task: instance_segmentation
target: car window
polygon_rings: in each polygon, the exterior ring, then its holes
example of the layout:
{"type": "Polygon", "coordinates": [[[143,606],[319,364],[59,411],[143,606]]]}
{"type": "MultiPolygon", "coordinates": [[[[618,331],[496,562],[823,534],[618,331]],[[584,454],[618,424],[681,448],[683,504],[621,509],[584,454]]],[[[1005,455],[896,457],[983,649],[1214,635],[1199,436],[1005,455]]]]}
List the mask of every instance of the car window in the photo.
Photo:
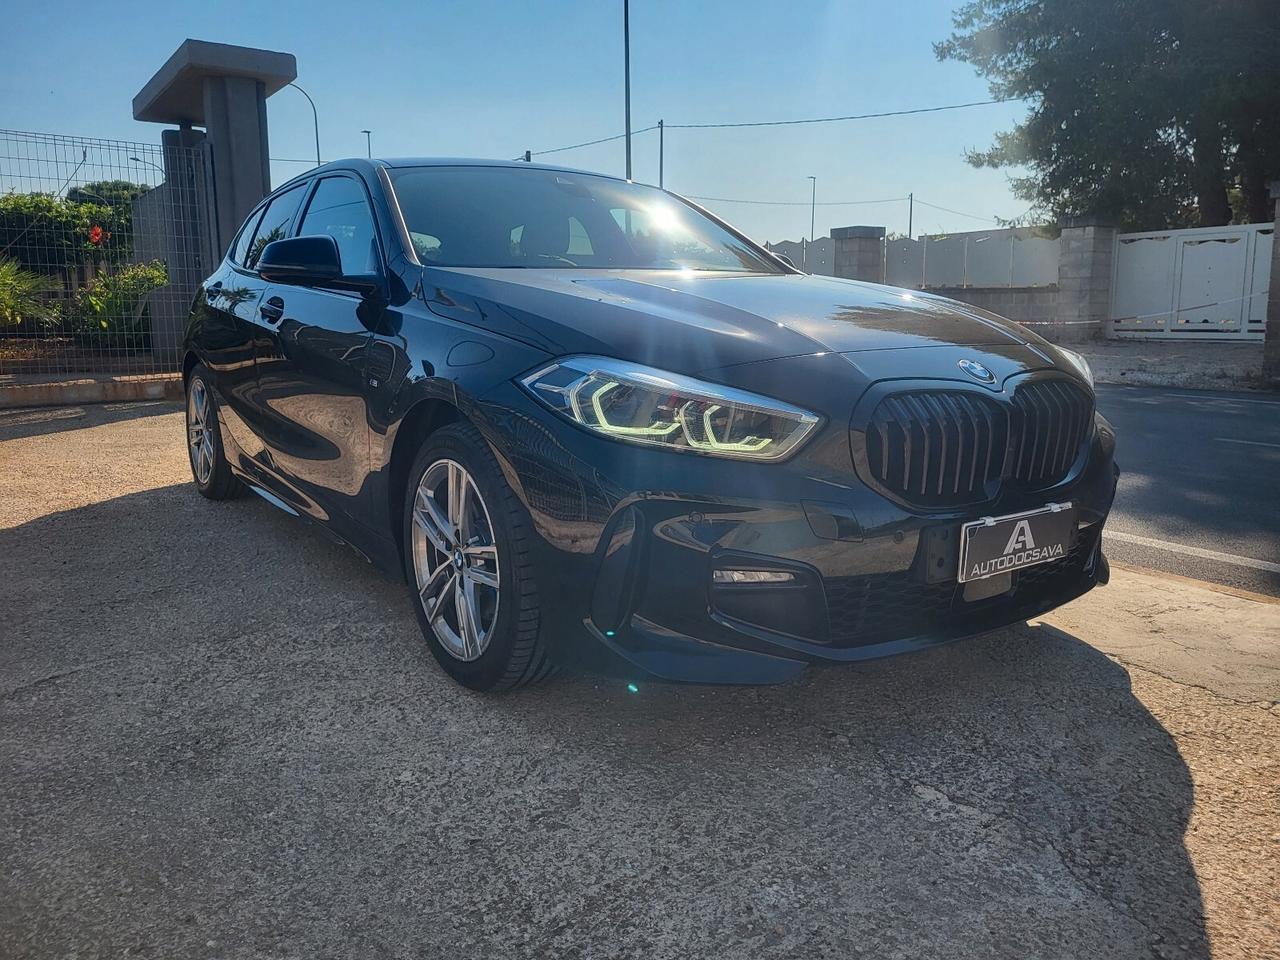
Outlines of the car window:
{"type": "Polygon", "coordinates": [[[233,263],[243,264],[247,255],[258,224],[265,210],[265,206],[258,209],[249,217],[238,236],[230,257],[233,263]]]}
{"type": "Polygon", "coordinates": [[[348,177],[327,177],[321,180],[307,207],[299,232],[303,236],[329,235],[337,242],[343,271],[348,274],[370,273],[379,270],[375,227],[364,189],[356,180],[348,177]]]}
{"type": "Polygon", "coordinates": [[[301,202],[305,192],[305,183],[287,191],[272,199],[265,209],[243,263],[246,268],[255,269],[262,252],[268,243],[285,238],[288,234],[288,228],[301,202]]]}
{"type": "Polygon", "coordinates": [[[656,188],[600,176],[518,166],[443,166],[409,167],[388,171],[416,253],[426,263],[443,266],[480,267],[693,270],[769,273],[785,272],[775,259],[684,201],[656,188]]]}

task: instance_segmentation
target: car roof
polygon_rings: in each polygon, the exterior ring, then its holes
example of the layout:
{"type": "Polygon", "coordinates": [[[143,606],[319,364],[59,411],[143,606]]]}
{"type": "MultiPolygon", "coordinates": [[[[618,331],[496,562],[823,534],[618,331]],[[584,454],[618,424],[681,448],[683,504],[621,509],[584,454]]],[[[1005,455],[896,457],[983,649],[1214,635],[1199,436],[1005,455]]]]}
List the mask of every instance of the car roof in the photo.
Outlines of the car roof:
{"type": "Polygon", "coordinates": [[[520,160],[508,160],[477,158],[424,157],[367,158],[354,157],[331,161],[289,179],[289,183],[322,173],[341,170],[354,170],[375,176],[377,168],[388,168],[393,169],[419,167],[445,166],[499,167],[517,169],[530,169],[587,175],[622,181],[624,178],[598,172],[550,164],[533,163],[520,160]]]}

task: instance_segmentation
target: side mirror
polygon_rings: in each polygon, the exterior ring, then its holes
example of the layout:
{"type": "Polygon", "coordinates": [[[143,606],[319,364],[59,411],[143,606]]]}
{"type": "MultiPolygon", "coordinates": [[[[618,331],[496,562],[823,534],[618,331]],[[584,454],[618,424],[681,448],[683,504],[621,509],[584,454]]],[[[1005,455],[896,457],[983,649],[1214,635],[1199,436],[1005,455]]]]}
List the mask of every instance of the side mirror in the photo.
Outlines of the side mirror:
{"type": "Polygon", "coordinates": [[[266,245],[257,263],[258,273],[269,282],[294,285],[350,290],[369,297],[382,289],[382,279],[374,274],[347,275],[343,273],[339,249],[333,237],[326,235],[315,235],[277,240],[266,245]]]}
{"type": "Polygon", "coordinates": [[[797,269],[789,257],[784,254],[774,251],[770,251],[774,257],[793,269],[797,269]]]}
{"type": "Polygon", "coordinates": [[[262,277],[271,282],[298,285],[324,286],[342,277],[339,249],[335,240],[329,236],[307,236],[277,240],[266,245],[257,263],[257,270],[262,277]]]}

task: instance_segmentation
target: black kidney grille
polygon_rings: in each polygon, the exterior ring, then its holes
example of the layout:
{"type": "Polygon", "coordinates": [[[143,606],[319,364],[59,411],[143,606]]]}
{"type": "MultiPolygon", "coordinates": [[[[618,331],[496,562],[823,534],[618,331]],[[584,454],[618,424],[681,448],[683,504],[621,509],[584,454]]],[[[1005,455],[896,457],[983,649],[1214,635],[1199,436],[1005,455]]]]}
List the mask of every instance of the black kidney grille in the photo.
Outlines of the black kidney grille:
{"type": "Polygon", "coordinates": [[[1005,462],[1009,425],[1007,412],[994,402],[970,393],[955,391],[923,391],[886,397],[877,408],[866,431],[867,461],[876,480],[908,501],[928,506],[949,506],[987,500],[987,484],[999,479],[1005,462]]]}
{"type": "Polygon", "coordinates": [[[995,484],[1007,477],[1033,489],[1051,486],[1065,478],[1088,434],[1094,406],[1088,394],[1065,381],[1047,380],[1026,383],[1016,389],[1010,401],[1001,401],[968,391],[932,390],[896,394],[883,398],[873,414],[865,432],[865,454],[874,481],[909,503],[925,507],[953,507],[985,501],[995,496],[995,484]]]}
{"type": "Polygon", "coordinates": [[[1092,421],[1093,403],[1088,394],[1064,381],[1047,380],[1027,383],[1017,388],[1013,396],[1014,445],[1011,449],[1009,475],[1032,488],[1051,486],[1062,480],[1076,459],[1081,445],[1087,438],[1092,421]]]}

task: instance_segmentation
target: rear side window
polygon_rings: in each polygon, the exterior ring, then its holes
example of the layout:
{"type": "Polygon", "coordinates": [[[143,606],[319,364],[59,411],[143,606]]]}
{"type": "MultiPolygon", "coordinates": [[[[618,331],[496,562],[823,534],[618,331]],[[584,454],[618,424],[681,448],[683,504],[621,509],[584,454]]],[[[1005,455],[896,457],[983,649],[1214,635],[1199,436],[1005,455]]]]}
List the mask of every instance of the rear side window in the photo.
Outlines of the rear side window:
{"type": "Polygon", "coordinates": [[[231,254],[231,261],[237,264],[243,264],[247,255],[258,224],[266,208],[260,208],[253,213],[242,228],[231,254]]]}
{"type": "Polygon", "coordinates": [[[379,268],[374,223],[363,187],[354,179],[347,177],[328,177],[321,179],[309,203],[299,231],[302,236],[331,235],[338,245],[343,272],[349,274],[377,272],[379,268]]]}
{"type": "Polygon", "coordinates": [[[288,234],[288,228],[297,211],[305,192],[305,185],[299,185],[277,196],[267,205],[243,263],[246,268],[254,270],[262,252],[268,243],[285,238],[288,234]]]}

